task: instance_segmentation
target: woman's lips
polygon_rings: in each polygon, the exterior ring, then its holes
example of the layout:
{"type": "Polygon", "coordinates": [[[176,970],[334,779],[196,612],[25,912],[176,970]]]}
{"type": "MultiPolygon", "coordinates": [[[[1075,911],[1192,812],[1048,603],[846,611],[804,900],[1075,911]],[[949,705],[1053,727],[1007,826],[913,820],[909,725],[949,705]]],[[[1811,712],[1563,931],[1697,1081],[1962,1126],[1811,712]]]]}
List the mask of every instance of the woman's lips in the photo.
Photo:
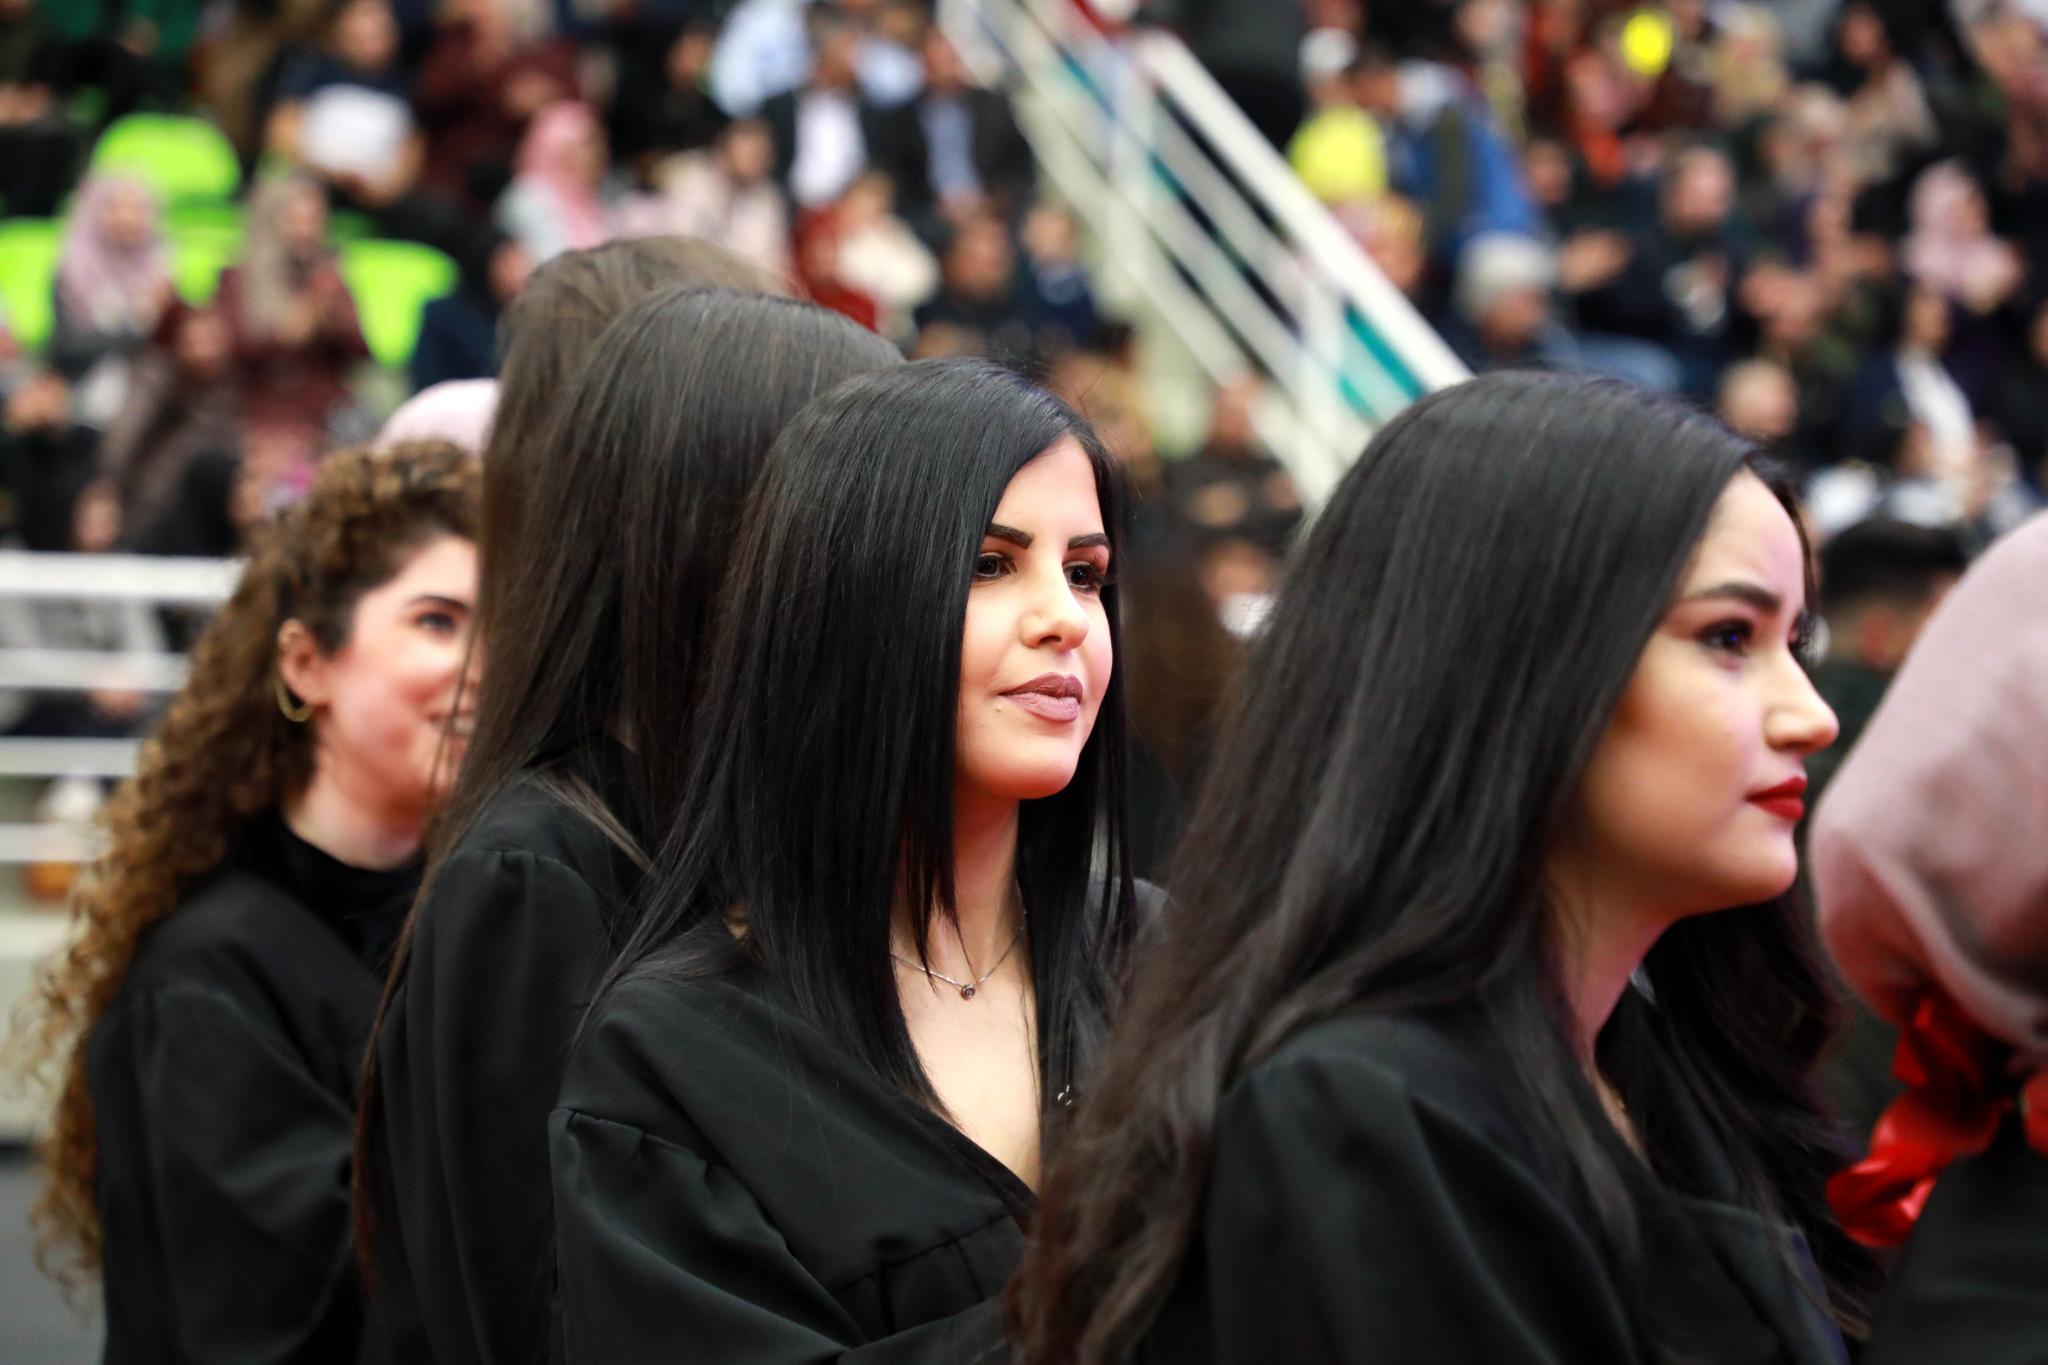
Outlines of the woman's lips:
{"type": "Polygon", "coordinates": [[[1045,674],[1002,695],[1027,712],[1049,721],[1063,723],[1077,720],[1081,713],[1084,690],[1078,679],[1069,675],[1045,674]]]}
{"type": "Polygon", "coordinates": [[[1804,818],[1806,808],[1803,796],[1808,784],[1805,776],[1799,776],[1766,790],[1752,794],[1748,799],[1755,805],[1795,824],[1804,818]]]}

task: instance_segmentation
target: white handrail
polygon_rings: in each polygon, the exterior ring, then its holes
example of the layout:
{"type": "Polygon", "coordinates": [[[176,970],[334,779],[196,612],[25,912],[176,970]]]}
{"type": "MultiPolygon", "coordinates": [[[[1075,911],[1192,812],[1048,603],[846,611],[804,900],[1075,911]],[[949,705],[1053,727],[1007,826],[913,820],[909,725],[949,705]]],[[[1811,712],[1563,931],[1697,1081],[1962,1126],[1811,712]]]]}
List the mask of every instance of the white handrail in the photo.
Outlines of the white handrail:
{"type": "Polygon", "coordinates": [[[125,554],[99,555],[0,550],[0,597],[143,601],[175,606],[211,606],[225,599],[232,591],[242,566],[239,561],[125,554]]]}

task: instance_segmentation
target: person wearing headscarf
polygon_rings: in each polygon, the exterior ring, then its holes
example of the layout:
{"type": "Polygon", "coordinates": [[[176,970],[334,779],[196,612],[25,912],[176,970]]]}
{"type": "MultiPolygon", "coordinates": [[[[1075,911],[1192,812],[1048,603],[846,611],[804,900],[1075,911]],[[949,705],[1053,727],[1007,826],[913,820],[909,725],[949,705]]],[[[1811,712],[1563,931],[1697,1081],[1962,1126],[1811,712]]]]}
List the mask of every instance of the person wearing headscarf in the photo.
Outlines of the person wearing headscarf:
{"type": "Polygon", "coordinates": [[[559,101],[535,114],[519,147],[516,177],[499,201],[495,215],[498,226],[524,247],[536,265],[566,250],[594,247],[613,235],[601,191],[606,165],[606,146],[602,127],[590,106],[578,101],[559,101]]]}
{"type": "Polygon", "coordinates": [[[1851,1234],[1869,1245],[1905,1245],[1888,1300],[1877,1317],[1864,1365],[1949,1360],[1995,1365],[2037,1360],[2048,1333],[2048,1298],[2038,1268],[2048,1256],[2048,826],[2048,597],[2048,517],[2036,517],[1987,551],[1933,617],[1816,813],[1810,851],[1823,931],[1842,971],[1879,1017],[1901,1029],[1894,1069],[1908,1088],[1877,1122],[1867,1156],[1831,1181],[1828,1197],[1851,1234]]]}
{"type": "Polygon", "coordinates": [[[100,426],[125,397],[129,364],[152,333],[173,296],[168,255],[155,198],[144,184],[124,177],[92,176],[81,185],[65,228],[53,290],[53,329],[49,351],[51,364],[73,384],[92,376],[102,391],[100,426]]]}

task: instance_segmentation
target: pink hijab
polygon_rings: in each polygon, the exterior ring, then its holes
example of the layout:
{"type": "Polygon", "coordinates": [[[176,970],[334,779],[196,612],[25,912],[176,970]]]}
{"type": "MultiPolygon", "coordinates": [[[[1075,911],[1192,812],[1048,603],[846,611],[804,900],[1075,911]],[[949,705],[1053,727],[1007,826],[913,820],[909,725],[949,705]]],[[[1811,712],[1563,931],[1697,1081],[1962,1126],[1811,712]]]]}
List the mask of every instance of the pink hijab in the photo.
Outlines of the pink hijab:
{"type": "Polygon", "coordinates": [[[1868,1156],[1829,1182],[1829,1199],[1851,1235],[1876,1246],[1904,1241],[1944,1166],[1991,1143],[2023,1088],[2024,1130],[2028,1143],[2048,1156],[2048,752],[2048,515],[2037,516],[1988,550],[1932,618],[1816,812],[1809,849],[1823,932],[1849,983],[1902,1034],[1894,1070],[1909,1087],[1876,1124],[1868,1156]]]}
{"type": "Polygon", "coordinates": [[[156,197],[143,183],[124,177],[100,175],[87,179],[78,191],[66,225],[55,285],[68,313],[96,328],[145,323],[168,275],[168,252],[158,218],[156,197]],[[140,192],[149,207],[149,224],[140,242],[124,247],[108,239],[101,222],[111,200],[121,192],[140,192]]]}
{"type": "Polygon", "coordinates": [[[565,100],[545,106],[534,115],[519,146],[516,165],[517,179],[540,189],[559,216],[568,247],[578,250],[603,244],[610,236],[600,199],[594,189],[579,177],[572,165],[577,143],[600,132],[598,121],[590,106],[580,101],[565,100]]]}
{"type": "Polygon", "coordinates": [[[387,420],[373,444],[381,450],[409,441],[442,440],[480,458],[486,448],[498,398],[498,381],[489,378],[445,381],[422,390],[401,404],[387,420]]]}

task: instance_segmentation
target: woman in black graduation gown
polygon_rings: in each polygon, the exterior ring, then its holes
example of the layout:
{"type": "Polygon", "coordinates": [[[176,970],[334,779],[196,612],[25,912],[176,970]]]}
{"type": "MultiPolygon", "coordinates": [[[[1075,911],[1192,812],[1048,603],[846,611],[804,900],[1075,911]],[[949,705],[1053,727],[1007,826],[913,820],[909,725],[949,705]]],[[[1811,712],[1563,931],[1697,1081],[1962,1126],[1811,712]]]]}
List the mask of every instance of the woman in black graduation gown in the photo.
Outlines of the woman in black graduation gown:
{"type": "Polygon", "coordinates": [[[834,313],[774,296],[672,287],[631,306],[600,336],[547,441],[517,475],[525,536],[506,540],[487,522],[479,632],[487,656],[471,750],[381,1016],[361,1123],[360,1238],[372,1264],[371,1360],[532,1361],[547,1356],[552,1277],[545,1132],[571,1035],[612,952],[613,920],[638,883],[649,837],[674,812],[711,604],[745,494],[775,433],[809,398],[845,377],[900,362],[893,347],[834,313]]]}
{"type": "Polygon", "coordinates": [[[108,842],[77,893],[78,937],[43,982],[44,1040],[62,1060],[61,1087],[45,1148],[50,1180],[38,1208],[46,1250],[74,1273],[101,1272],[109,1362],[353,1360],[361,1315],[348,1231],[348,1170],[356,1075],[391,942],[418,882],[421,830],[461,748],[445,734],[456,708],[475,582],[476,471],[455,447],[435,444],[329,457],[305,502],[259,535],[236,591],[194,646],[189,677],[102,818],[108,842]]]}
{"type": "Polygon", "coordinates": [[[1034,1252],[1012,1291],[1013,1327],[1024,1361],[1572,1361],[1834,1362],[1862,1318],[1870,1264],[1830,1219],[1821,1187],[1837,1156],[1803,1077],[1826,1032],[1827,981],[1794,887],[1801,762],[1836,730],[1797,659],[1806,595],[1805,548],[1787,495],[1755,473],[1755,450],[1710,418],[1607,382],[1503,373],[1424,398],[1383,428],[1312,527],[1252,658],[1180,852],[1167,913],[1042,1205],[1034,1252]]]}
{"type": "Polygon", "coordinates": [[[720,741],[701,750],[636,931],[580,1036],[549,1131],[567,1359],[595,1362],[975,1361],[1002,1349],[996,1299],[1021,1250],[1043,1149],[1084,1079],[1110,1006],[1132,913],[1120,793],[1125,747],[1112,566],[1118,527],[1116,475],[1089,429],[1059,402],[1006,371],[976,362],[924,362],[851,381],[810,405],[779,438],[734,550],[700,723],[720,741]]]}

